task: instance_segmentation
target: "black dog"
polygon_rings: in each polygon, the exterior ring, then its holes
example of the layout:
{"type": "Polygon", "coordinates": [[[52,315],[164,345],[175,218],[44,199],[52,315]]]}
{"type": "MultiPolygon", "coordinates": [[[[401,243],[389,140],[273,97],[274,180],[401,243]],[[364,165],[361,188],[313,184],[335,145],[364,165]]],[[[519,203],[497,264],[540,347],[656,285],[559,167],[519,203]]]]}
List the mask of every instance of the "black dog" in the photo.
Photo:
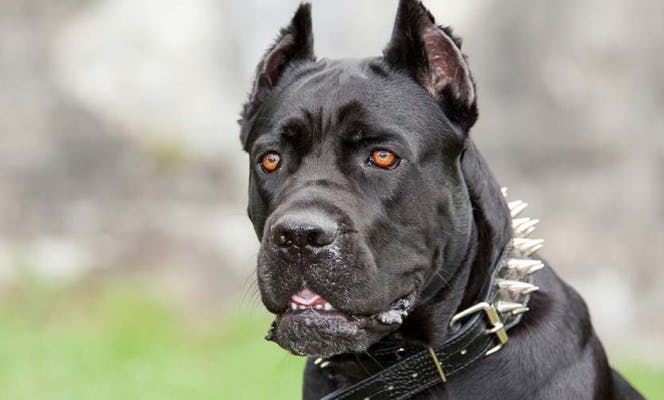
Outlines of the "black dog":
{"type": "Polygon", "coordinates": [[[258,65],[255,82],[241,119],[241,140],[250,157],[249,214],[262,245],[258,257],[258,280],[264,305],[277,316],[267,337],[295,354],[311,356],[305,371],[304,398],[431,399],[608,399],[642,398],[623,378],[609,367],[603,348],[595,334],[584,301],[533,254],[542,244],[527,237],[537,221],[512,218],[524,208],[523,202],[507,204],[499,186],[467,134],[478,116],[475,85],[458,40],[448,28],[441,28],[418,0],[400,0],[392,37],[381,57],[353,60],[318,60],[314,57],[310,5],[303,4],[258,65]]]}

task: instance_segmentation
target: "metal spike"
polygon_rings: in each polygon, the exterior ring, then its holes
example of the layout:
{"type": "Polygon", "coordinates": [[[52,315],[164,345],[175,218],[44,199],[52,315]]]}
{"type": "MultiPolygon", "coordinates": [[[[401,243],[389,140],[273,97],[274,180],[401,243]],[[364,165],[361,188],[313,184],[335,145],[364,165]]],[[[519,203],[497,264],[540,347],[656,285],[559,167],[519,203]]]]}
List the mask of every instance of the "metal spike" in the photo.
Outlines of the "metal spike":
{"type": "Polygon", "coordinates": [[[544,239],[516,238],[513,239],[513,244],[516,249],[521,252],[523,256],[527,257],[536,251],[543,247],[544,239]]]}
{"type": "Polygon", "coordinates": [[[535,230],[535,226],[532,226],[526,230],[520,235],[523,237],[527,237],[535,230]]]}
{"type": "Polygon", "coordinates": [[[518,206],[519,206],[525,203],[524,201],[520,200],[513,200],[515,201],[508,202],[508,208],[511,210],[518,206]]]}
{"type": "Polygon", "coordinates": [[[525,223],[529,222],[532,219],[528,217],[522,217],[520,218],[513,218],[512,221],[512,225],[513,229],[515,229],[525,223]]]}
{"type": "Polygon", "coordinates": [[[513,218],[517,216],[528,207],[528,203],[525,202],[520,200],[516,200],[508,203],[508,209],[509,207],[511,213],[511,217],[513,218]]]}
{"type": "Polygon", "coordinates": [[[525,217],[521,218],[514,218],[512,221],[512,229],[515,236],[523,237],[527,237],[535,228],[535,227],[540,220],[525,217]]]}
{"type": "Polygon", "coordinates": [[[531,287],[528,287],[521,290],[517,289],[514,289],[511,291],[516,292],[516,293],[525,295],[533,293],[540,290],[539,286],[531,285],[531,287]]]}
{"type": "Polygon", "coordinates": [[[514,270],[520,274],[526,275],[531,274],[540,269],[544,267],[544,263],[539,260],[527,259],[516,259],[508,259],[507,264],[507,268],[514,270]]]}
{"type": "Polygon", "coordinates": [[[497,278],[496,283],[499,288],[508,290],[514,295],[524,294],[529,294],[539,290],[539,287],[526,282],[516,281],[512,280],[498,279],[497,278]]]}
{"type": "Polygon", "coordinates": [[[516,315],[529,311],[529,307],[520,307],[522,308],[517,308],[519,309],[512,310],[512,314],[515,315],[516,315]]]}
{"type": "Polygon", "coordinates": [[[496,310],[500,313],[504,313],[511,312],[514,310],[516,310],[524,307],[523,304],[514,302],[504,301],[501,300],[496,303],[496,310]]]}
{"type": "Polygon", "coordinates": [[[542,263],[540,263],[532,267],[526,272],[523,274],[528,275],[535,273],[535,272],[540,270],[540,269],[544,268],[544,264],[542,263]]]}
{"type": "Polygon", "coordinates": [[[514,227],[514,233],[518,235],[527,236],[527,234],[532,233],[536,226],[540,221],[539,219],[530,219],[521,224],[516,227],[514,227]]]}
{"type": "Polygon", "coordinates": [[[508,189],[507,187],[501,187],[501,192],[503,196],[503,197],[507,197],[508,189]]]}

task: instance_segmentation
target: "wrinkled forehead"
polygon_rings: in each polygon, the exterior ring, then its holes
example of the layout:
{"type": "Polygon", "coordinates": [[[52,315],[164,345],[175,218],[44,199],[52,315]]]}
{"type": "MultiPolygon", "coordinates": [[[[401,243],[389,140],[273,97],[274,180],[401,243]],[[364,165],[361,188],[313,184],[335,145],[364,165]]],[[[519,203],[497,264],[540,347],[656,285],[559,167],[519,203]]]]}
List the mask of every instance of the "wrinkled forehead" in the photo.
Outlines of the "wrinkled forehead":
{"type": "Polygon", "coordinates": [[[405,75],[387,67],[380,58],[362,59],[322,60],[297,67],[284,77],[265,104],[267,111],[262,117],[270,121],[270,130],[279,129],[281,125],[300,119],[315,118],[324,127],[327,134],[334,134],[335,126],[348,119],[368,125],[374,129],[390,131],[391,133],[404,136],[421,146],[428,146],[440,141],[441,136],[450,135],[452,140],[457,137],[452,126],[438,106],[423,88],[405,75]]]}

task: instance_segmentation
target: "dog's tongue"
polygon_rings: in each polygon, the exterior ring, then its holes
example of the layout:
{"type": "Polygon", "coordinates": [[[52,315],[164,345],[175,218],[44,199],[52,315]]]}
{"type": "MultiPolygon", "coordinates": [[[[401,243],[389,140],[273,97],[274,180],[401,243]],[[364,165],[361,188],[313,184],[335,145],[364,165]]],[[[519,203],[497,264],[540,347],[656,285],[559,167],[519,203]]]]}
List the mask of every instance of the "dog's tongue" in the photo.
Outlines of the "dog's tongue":
{"type": "Polygon", "coordinates": [[[328,302],[320,296],[311,290],[305,288],[300,291],[292,296],[291,299],[295,303],[306,306],[314,306],[320,304],[324,304],[328,302]]]}

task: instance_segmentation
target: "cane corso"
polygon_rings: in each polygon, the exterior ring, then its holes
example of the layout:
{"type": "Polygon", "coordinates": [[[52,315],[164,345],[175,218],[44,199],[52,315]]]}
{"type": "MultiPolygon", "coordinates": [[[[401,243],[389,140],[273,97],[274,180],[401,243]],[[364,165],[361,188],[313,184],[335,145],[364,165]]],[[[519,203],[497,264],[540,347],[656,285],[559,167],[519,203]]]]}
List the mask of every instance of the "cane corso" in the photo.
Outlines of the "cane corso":
{"type": "Polygon", "coordinates": [[[526,205],[520,202],[509,203],[468,134],[478,117],[476,87],[460,42],[448,27],[438,26],[427,9],[417,0],[400,0],[390,41],[380,57],[334,60],[314,57],[310,4],[303,3],[258,64],[253,88],[241,114],[241,141],[250,159],[248,214],[261,244],[257,262],[257,277],[263,303],[276,317],[266,337],[294,354],[309,356],[304,375],[304,399],[636,399],[642,397],[609,365],[582,298],[536,255],[542,242],[526,238],[537,221],[515,217],[526,205]],[[464,345],[457,337],[463,330],[480,334],[465,334],[464,345]],[[502,290],[513,297],[499,297],[502,290]]]}

